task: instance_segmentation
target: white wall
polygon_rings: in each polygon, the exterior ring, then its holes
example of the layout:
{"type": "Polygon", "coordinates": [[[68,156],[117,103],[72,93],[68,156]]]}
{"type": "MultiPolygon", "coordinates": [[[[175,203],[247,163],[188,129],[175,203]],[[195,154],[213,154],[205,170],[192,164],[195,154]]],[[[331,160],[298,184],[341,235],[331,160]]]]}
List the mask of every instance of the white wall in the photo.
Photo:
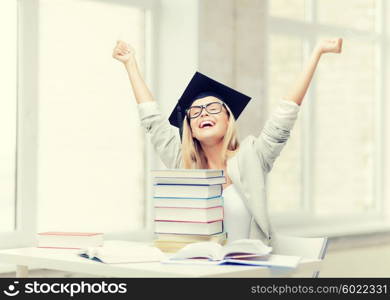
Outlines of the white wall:
{"type": "Polygon", "coordinates": [[[198,0],[162,0],[159,8],[160,28],[157,34],[158,46],[158,75],[157,92],[156,94],[164,113],[168,116],[198,67],[198,0]]]}
{"type": "Polygon", "coordinates": [[[199,63],[200,71],[213,78],[252,97],[251,101],[238,120],[238,136],[243,138],[250,134],[258,135],[262,129],[264,113],[267,109],[265,105],[266,92],[264,88],[266,80],[265,72],[266,46],[265,33],[266,27],[265,16],[266,2],[262,0],[200,0],[199,13],[199,63]],[[257,120],[255,127],[253,120],[257,120]]]}

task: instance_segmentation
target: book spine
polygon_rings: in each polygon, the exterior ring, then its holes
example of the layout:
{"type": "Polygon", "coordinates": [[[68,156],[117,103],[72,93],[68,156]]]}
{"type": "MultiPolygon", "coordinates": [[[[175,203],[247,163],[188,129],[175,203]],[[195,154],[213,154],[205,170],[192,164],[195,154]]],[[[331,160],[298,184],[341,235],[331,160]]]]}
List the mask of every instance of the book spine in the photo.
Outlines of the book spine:
{"type": "Polygon", "coordinates": [[[67,232],[43,232],[41,233],[37,233],[37,235],[44,236],[75,236],[79,237],[80,236],[87,237],[94,236],[103,235],[103,233],[85,233],[67,232]]]}
{"type": "Polygon", "coordinates": [[[154,206],[154,208],[165,209],[165,208],[168,209],[214,209],[222,206],[218,205],[217,206],[205,207],[191,207],[175,206],[154,206]]]}
{"type": "Polygon", "coordinates": [[[178,178],[176,179],[184,178],[189,180],[193,179],[195,180],[204,179],[208,179],[221,178],[225,176],[214,176],[202,178],[200,177],[170,177],[158,176],[154,176],[154,178],[158,180],[159,179],[171,179],[178,178]]]}
{"type": "Polygon", "coordinates": [[[205,222],[197,221],[190,221],[174,220],[160,220],[156,219],[153,221],[158,222],[168,222],[185,223],[195,223],[204,224],[208,224],[216,222],[223,221],[223,219],[219,219],[205,222]]]}
{"type": "MultiPolygon", "coordinates": [[[[192,234],[187,233],[173,232],[162,232],[156,231],[155,234],[172,234],[183,235],[181,234],[190,235],[205,235],[205,233],[190,233],[192,234]]],[[[224,231],[220,231],[218,232],[217,232],[209,234],[209,235],[218,234],[222,233],[224,231]]]]}
{"type": "Polygon", "coordinates": [[[185,183],[186,184],[178,183],[155,183],[152,185],[157,186],[161,185],[166,186],[166,185],[175,186],[214,186],[219,185],[223,186],[219,183],[207,184],[199,184],[193,183],[189,184],[185,183]]]}
{"type": "Polygon", "coordinates": [[[216,196],[203,198],[199,198],[198,196],[198,198],[188,197],[189,198],[181,197],[164,197],[156,196],[152,198],[156,199],[173,199],[178,200],[176,199],[191,200],[207,200],[211,199],[220,198],[221,196],[222,195],[218,195],[216,196]]]}
{"type": "Polygon", "coordinates": [[[219,208],[224,208],[220,205],[216,205],[218,206],[210,207],[204,207],[206,208],[199,207],[201,208],[197,207],[161,207],[155,206],[155,208],[168,209],[172,208],[179,209],[185,209],[194,210],[192,209],[199,210],[207,210],[219,208]]]}

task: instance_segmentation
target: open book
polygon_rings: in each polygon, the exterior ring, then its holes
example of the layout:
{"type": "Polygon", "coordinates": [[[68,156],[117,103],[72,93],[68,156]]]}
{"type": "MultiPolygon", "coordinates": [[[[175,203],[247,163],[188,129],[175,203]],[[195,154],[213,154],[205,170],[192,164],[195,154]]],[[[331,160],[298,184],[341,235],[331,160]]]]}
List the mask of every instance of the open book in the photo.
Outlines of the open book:
{"type": "Polygon", "coordinates": [[[260,257],[268,255],[271,252],[272,248],[265,245],[260,240],[250,239],[240,239],[223,246],[215,242],[203,242],[193,243],[186,246],[173,255],[170,259],[175,260],[194,258],[204,258],[209,260],[218,261],[230,258],[260,257]]]}
{"type": "Polygon", "coordinates": [[[181,264],[200,264],[207,265],[230,264],[236,264],[262,266],[273,267],[284,267],[293,268],[297,267],[301,257],[280,255],[271,254],[272,247],[266,246],[262,241],[253,239],[240,239],[223,246],[214,242],[202,242],[189,244],[168,258],[161,261],[162,263],[181,264]]]}
{"type": "Polygon", "coordinates": [[[103,246],[99,247],[91,247],[85,248],[79,251],[78,255],[82,257],[109,264],[118,263],[152,262],[157,262],[162,260],[165,258],[165,254],[159,249],[155,247],[141,243],[130,242],[126,241],[116,241],[105,241],[103,246]]]}

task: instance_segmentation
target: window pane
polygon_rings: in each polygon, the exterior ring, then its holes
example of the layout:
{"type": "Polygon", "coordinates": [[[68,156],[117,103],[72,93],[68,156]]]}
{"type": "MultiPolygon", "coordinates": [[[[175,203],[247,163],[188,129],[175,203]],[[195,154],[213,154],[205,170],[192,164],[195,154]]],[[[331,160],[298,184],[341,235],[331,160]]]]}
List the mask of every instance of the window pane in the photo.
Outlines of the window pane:
{"type": "Polygon", "coordinates": [[[0,2],[0,33],[2,44],[0,51],[0,80],[1,84],[0,95],[0,134],[1,138],[0,157],[0,232],[10,231],[14,230],[15,218],[15,196],[16,142],[17,88],[17,0],[5,0],[0,2]]]}
{"type": "Polygon", "coordinates": [[[308,0],[272,0],[267,3],[269,3],[269,7],[270,15],[272,16],[291,19],[304,21],[305,17],[305,11],[306,1],[308,0]]]}
{"type": "Polygon", "coordinates": [[[378,71],[375,66],[375,45],[365,42],[348,40],[343,46],[343,54],[339,55],[325,55],[321,61],[318,76],[315,121],[315,143],[313,168],[314,176],[314,199],[318,213],[352,213],[365,211],[373,206],[373,169],[374,133],[375,82],[378,71]]]}
{"type": "MultiPolygon", "coordinates": [[[[298,120],[285,147],[282,151],[280,156],[275,163],[273,169],[268,177],[268,200],[270,209],[276,212],[300,209],[301,183],[301,167],[300,163],[301,157],[301,128],[299,120],[298,120]]],[[[279,100],[283,97],[286,91],[292,84],[301,70],[302,56],[302,40],[297,38],[280,35],[271,35],[270,39],[269,58],[269,85],[268,114],[271,114],[279,100]]]]}
{"type": "Polygon", "coordinates": [[[40,0],[39,79],[39,177],[38,181],[39,211],[39,230],[97,231],[106,232],[139,229],[143,223],[144,180],[143,133],[140,127],[137,108],[131,92],[128,79],[122,65],[111,57],[112,50],[118,37],[127,40],[134,46],[142,67],[144,48],[144,11],[125,5],[115,5],[107,1],[40,0]]]}
{"type": "Polygon", "coordinates": [[[326,24],[343,26],[361,30],[374,30],[375,24],[375,10],[376,0],[346,0],[342,1],[334,0],[317,0],[318,6],[318,14],[319,22],[326,24]]]}

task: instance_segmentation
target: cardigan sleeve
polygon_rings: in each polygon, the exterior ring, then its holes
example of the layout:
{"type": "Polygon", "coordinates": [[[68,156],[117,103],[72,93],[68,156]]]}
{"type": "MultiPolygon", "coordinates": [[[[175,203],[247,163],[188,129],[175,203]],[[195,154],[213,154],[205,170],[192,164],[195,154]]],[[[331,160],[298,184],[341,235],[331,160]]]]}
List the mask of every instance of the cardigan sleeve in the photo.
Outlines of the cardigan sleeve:
{"type": "Polygon", "coordinates": [[[181,160],[181,142],[178,129],[171,125],[167,119],[163,117],[159,107],[156,101],[147,102],[138,104],[138,111],[141,123],[150,137],[151,142],[154,148],[167,168],[178,168],[181,160]]]}
{"type": "Polygon", "coordinates": [[[270,171],[276,159],[285,145],[290,135],[290,133],[296,121],[300,106],[292,101],[282,99],[275,110],[267,121],[260,135],[255,141],[255,146],[261,162],[263,170],[266,172],[270,171]]]}

